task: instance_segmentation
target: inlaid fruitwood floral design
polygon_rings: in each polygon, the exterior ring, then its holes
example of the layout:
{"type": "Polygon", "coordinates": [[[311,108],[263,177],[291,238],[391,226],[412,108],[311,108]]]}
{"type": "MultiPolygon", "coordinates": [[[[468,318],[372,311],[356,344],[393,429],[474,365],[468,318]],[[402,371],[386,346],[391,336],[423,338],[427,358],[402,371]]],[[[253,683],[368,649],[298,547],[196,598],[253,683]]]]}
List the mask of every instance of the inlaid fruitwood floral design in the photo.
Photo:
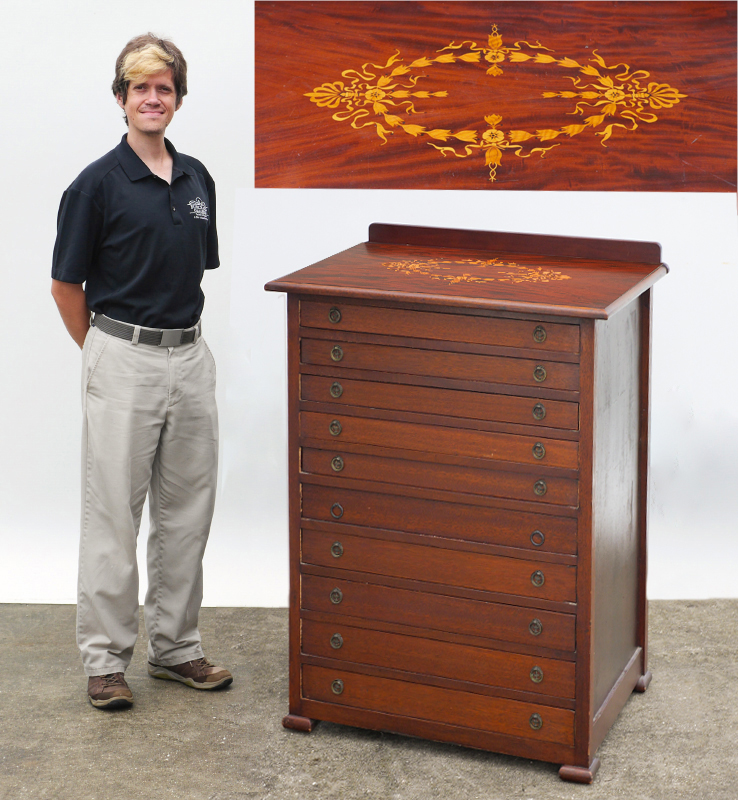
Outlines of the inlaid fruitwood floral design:
{"type": "Polygon", "coordinates": [[[562,143],[552,140],[574,137],[588,130],[600,137],[603,147],[617,127],[631,133],[640,125],[658,122],[656,111],[671,108],[687,96],[668,84],[650,81],[650,72],[621,63],[609,66],[595,50],[584,65],[568,57],[559,58],[538,42],[518,41],[506,47],[497,27],[493,26],[486,46],[473,41],[453,42],[439,50],[434,58],[420,57],[405,65],[398,50],[383,65],[367,62],[359,69],[347,69],[341,73],[343,80],[325,83],[305,94],[316,105],[334,110],[332,120],[349,123],[356,130],[372,126],[384,145],[395,128],[415,138],[427,137],[427,143],[445,156],[465,158],[478,152],[484,155],[490,181],[494,181],[504,152],[509,151],[523,159],[538,153],[541,157],[562,143]],[[526,62],[559,67],[576,75],[561,75],[573,84],[561,91],[544,91],[542,98],[571,100],[569,115],[579,117],[579,121],[556,128],[544,128],[531,131],[501,127],[502,117],[496,113],[485,114],[483,127],[471,125],[459,131],[443,128],[432,129],[406,121],[417,113],[416,101],[448,97],[447,90],[429,91],[416,89],[419,79],[428,77],[426,73],[413,74],[437,64],[467,63],[487,66],[486,75],[496,78],[504,73],[501,64],[520,64],[526,62]]]}
{"type": "Polygon", "coordinates": [[[547,283],[552,281],[569,280],[571,276],[556,270],[539,267],[522,266],[512,262],[507,262],[497,258],[487,260],[477,259],[445,260],[440,259],[404,260],[383,263],[382,265],[393,271],[403,274],[428,277],[434,280],[444,281],[450,284],[465,283],[486,283],[497,282],[518,284],[523,283],[547,283]],[[481,267],[483,272],[488,272],[493,274],[474,274],[466,272],[459,274],[458,265],[473,267],[481,267]]]}

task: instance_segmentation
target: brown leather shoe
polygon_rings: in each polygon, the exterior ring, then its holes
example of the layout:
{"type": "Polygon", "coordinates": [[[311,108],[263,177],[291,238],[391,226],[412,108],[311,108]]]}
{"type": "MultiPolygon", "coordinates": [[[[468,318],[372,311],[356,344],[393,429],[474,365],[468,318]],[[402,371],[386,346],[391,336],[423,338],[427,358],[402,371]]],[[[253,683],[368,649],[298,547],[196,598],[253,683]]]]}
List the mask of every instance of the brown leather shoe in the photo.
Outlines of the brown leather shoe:
{"type": "Polygon", "coordinates": [[[179,681],[193,688],[208,690],[227,686],[232,683],[233,677],[229,671],[214,665],[205,657],[176,665],[166,666],[157,665],[149,662],[148,671],[151,676],[156,678],[179,681]]]}
{"type": "Polygon", "coordinates": [[[93,706],[106,709],[130,707],[133,703],[133,696],[125,680],[122,671],[105,675],[88,677],[88,697],[93,706]]]}

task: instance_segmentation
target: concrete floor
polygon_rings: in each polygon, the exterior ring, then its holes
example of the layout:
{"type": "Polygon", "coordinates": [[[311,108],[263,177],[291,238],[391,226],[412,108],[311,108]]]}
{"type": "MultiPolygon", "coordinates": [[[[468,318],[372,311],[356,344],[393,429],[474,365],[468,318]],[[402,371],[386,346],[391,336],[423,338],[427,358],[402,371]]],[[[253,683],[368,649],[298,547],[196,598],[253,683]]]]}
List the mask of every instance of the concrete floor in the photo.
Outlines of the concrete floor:
{"type": "Polygon", "coordinates": [[[286,730],[280,724],[287,707],[286,611],[282,609],[204,608],[200,624],[208,656],[234,672],[234,685],[218,693],[197,692],[182,685],[148,678],[143,638],[127,676],[137,702],[131,710],[103,712],[92,708],[86,700],[86,684],[74,642],[74,606],[0,605],[0,798],[4,800],[94,800],[168,798],[183,800],[287,800],[377,798],[383,800],[513,800],[544,800],[621,798],[631,800],[736,800],[738,796],[738,713],[735,692],[738,682],[738,600],[652,602],[650,666],[655,678],[645,695],[634,694],[600,749],[601,769],[592,787],[564,783],[558,778],[557,766],[392,735],[322,723],[309,735],[286,730]]]}

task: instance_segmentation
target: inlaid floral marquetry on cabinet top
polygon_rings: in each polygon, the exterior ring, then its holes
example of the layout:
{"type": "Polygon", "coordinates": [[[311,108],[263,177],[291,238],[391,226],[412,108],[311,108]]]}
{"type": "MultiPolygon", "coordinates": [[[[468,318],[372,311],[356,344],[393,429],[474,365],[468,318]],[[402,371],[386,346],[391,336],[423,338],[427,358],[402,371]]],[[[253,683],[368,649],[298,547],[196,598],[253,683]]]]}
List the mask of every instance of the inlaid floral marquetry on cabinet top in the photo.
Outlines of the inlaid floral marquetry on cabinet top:
{"type": "Polygon", "coordinates": [[[666,273],[658,244],[438,229],[374,224],[367,242],[266,285],[268,290],[288,292],[290,500],[290,702],[284,726],[309,732],[317,719],[406,734],[561,764],[561,778],[590,783],[598,767],[597,749],[632,691],[647,688],[646,549],[651,286],[666,273]]]}

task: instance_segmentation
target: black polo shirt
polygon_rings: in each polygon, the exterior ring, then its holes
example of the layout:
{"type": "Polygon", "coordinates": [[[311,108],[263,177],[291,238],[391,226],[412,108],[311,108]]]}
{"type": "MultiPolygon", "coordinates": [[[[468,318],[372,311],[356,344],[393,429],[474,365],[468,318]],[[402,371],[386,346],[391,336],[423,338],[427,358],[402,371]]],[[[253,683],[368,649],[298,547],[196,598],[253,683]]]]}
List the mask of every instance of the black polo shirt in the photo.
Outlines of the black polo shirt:
{"type": "Polygon", "coordinates": [[[201,316],[204,300],[200,285],[204,270],[219,267],[215,211],[215,189],[213,180],[203,165],[195,159],[177,152],[167,139],[166,146],[173,159],[172,184],[153,174],[128,144],[125,134],[120,145],[87,167],[64,193],[58,213],[57,236],[53,257],[52,277],[60,281],[85,285],[87,304],[91,310],[128,323],[157,328],[179,328],[193,326],[201,316]]]}

